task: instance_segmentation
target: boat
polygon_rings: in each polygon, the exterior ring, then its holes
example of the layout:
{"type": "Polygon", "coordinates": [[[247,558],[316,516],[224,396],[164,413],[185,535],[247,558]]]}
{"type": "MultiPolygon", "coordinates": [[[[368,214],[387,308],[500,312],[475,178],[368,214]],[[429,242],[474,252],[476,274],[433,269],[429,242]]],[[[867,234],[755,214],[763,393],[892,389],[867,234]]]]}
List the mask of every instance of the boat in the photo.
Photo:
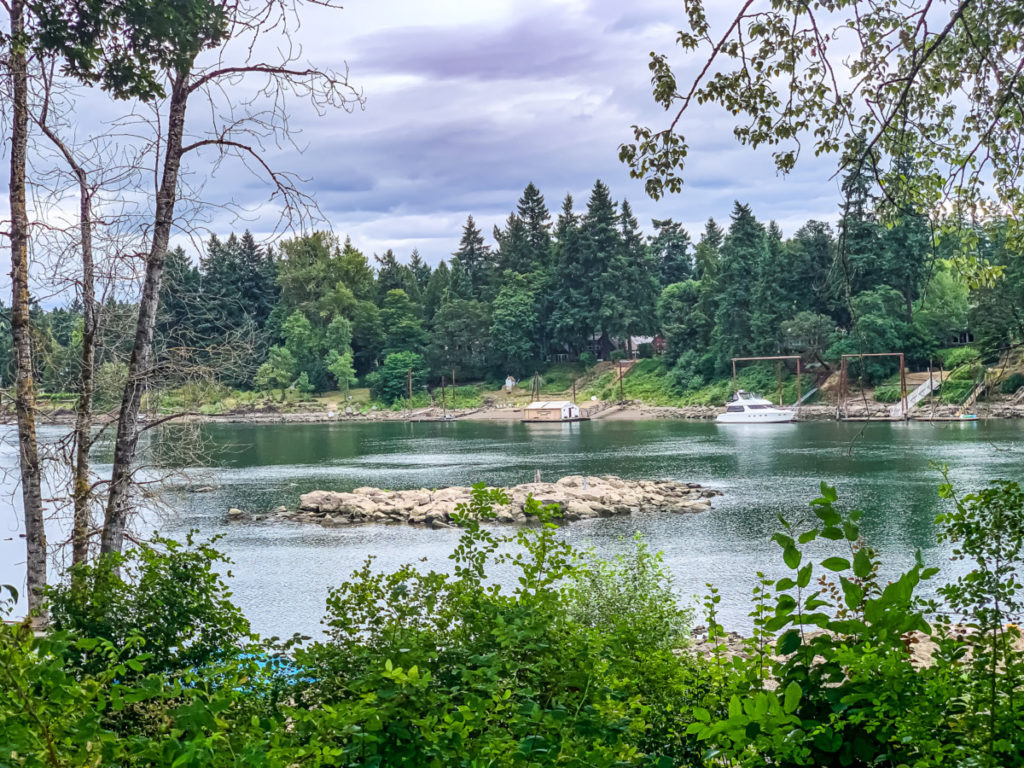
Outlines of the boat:
{"type": "Polygon", "coordinates": [[[749,392],[739,389],[726,404],[726,411],[717,415],[717,423],[739,423],[744,424],[767,423],[783,423],[792,422],[796,417],[796,411],[777,407],[769,401],[749,392]]]}

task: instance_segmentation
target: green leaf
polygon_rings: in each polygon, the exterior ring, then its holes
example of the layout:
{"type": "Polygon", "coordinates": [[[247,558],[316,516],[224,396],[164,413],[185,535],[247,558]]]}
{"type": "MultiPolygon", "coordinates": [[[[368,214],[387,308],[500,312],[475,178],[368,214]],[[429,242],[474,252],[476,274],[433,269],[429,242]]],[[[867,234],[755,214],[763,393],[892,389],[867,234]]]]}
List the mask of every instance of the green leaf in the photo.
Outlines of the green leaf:
{"type": "Polygon", "coordinates": [[[780,636],[776,646],[779,655],[786,656],[794,652],[801,645],[801,638],[799,630],[795,629],[791,629],[780,636]]]}
{"type": "Polygon", "coordinates": [[[797,569],[800,565],[802,558],[801,552],[795,546],[787,546],[783,552],[783,559],[787,566],[792,569],[797,569]]]}
{"type": "Polygon", "coordinates": [[[808,586],[811,579],[813,567],[810,562],[798,571],[797,584],[800,588],[804,588],[808,586]]]}
{"type": "Polygon", "coordinates": [[[844,577],[840,577],[840,581],[844,596],[845,603],[850,610],[855,610],[859,608],[863,600],[864,594],[863,588],[844,577]]]}
{"type": "Polygon", "coordinates": [[[794,713],[802,695],[802,690],[799,684],[792,680],[787,686],[784,693],[783,709],[788,714],[794,713]]]}
{"type": "Polygon", "coordinates": [[[854,555],[853,568],[854,573],[858,578],[865,579],[870,575],[872,570],[872,564],[870,556],[866,548],[862,548],[854,555]]]}
{"type": "Polygon", "coordinates": [[[830,502],[836,502],[838,499],[838,495],[835,488],[822,481],[820,487],[822,497],[830,502]]]}
{"type": "Polygon", "coordinates": [[[812,529],[805,532],[798,537],[799,544],[806,544],[816,539],[819,533],[817,529],[812,529]]]}
{"type": "Polygon", "coordinates": [[[730,718],[737,718],[742,716],[742,703],[738,696],[734,694],[729,700],[728,713],[730,718]]]}
{"type": "Polygon", "coordinates": [[[839,557],[831,557],[821,562],[822,566],[835,572],[847,570],[851,567],[850,563],[847,559],[839,557]]]}

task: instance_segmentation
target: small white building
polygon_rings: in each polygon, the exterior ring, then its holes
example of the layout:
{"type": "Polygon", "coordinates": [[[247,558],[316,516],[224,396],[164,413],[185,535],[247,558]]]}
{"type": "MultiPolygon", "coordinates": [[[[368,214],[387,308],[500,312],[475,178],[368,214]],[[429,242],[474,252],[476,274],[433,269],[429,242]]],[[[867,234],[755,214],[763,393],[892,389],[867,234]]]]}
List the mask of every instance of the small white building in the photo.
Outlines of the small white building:
{"type": "Polygon", "coordinates": [[[538,401],[529,404],[524,410],[524,421],[558,421],[577,420],[581,418],[579,406],[569,401],[538,401]]]}
{"type": "Polygon", "coordinates": [[[510,375],[508,375],[505,380],[505,391],[510,393],[516,385],[516,379],[510,375]]]}

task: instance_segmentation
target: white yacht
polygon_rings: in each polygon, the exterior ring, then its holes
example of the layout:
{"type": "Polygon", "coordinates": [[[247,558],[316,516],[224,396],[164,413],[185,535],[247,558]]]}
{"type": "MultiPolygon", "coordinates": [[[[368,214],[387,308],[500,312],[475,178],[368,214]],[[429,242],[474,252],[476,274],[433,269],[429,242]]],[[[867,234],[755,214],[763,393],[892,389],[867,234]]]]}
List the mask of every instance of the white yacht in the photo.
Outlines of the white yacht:
{"type": "Polygon", "coordinates": [[[726,403],[726,411],[718,415],[716,420],[720,423],[740,423],[744,424],[767,423],[783,423],[793,421],[796,417],[796,411],[780,408],[774,405],[770,401],[743,390],[738,390],[734,396],[726,403]]]}

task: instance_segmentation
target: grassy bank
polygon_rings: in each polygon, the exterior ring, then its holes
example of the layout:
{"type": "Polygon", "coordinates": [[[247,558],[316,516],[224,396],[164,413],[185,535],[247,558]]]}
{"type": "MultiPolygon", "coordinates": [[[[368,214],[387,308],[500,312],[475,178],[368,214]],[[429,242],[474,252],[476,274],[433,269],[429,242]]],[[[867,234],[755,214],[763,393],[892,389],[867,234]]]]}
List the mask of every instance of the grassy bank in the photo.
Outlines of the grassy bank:
{"type": "MultiPolygon", "coordinates": [[[[623,376],[622,395],[626,400],[639,400],[648,405],[681,407],[690,406],[721,406],[734,392],[734,381],[730,378],[719,379],[696,389],[680,387],[662,361],[657,359],[638,360],[623,376]]],[[[739,371],[735,386],[761,395],[774,401],[778,399],[779,387],[776,371],[765,366],[750,366],[739,371]]],[[[613,369],[599,375],[583,392],[585,397],[595,396],[601,400],[620,400],[618,372],[613,369]]],[[[794,404],[797,399],[797,382],[795,374],[784,371],[782,377],[782,399],[785,404],[794,404]]],[[[814,377],[805,373],[802,377],[802,391],[805,395],[814,385],[814,377]]]]}

